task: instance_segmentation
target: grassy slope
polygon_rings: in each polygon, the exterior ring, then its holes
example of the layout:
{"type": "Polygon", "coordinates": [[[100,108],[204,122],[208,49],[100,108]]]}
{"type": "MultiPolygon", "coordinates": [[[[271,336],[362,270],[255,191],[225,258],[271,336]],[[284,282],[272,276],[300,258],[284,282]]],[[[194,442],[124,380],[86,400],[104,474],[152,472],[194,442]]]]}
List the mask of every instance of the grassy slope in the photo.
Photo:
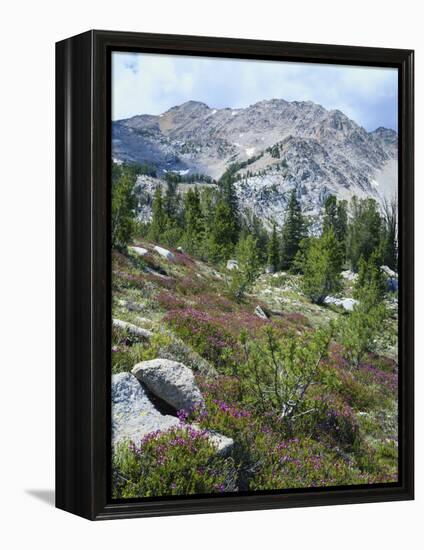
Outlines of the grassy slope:
{"type": "MultiPolygon", "coordinates": [[[[308,425],[299,425],[295,432],[288,434],[279,430],[274,419],[268,425],[251,410],[244,415],[234,411],[243,410],[243,404],[237,402],[237,393],[234,389],[234,375],[237,368],[240,332],[244,328],[253,339],[269,323],[282,333],[307,331],[345,314],[336,308],[321,307],[310,303],[299,291],[297,276],[263,274],[242,304],[237,304],[228,296],[225,270],[220,270],[174,250],[176,260],[171,263],[152,251],[153,244],[139,240],[136,244],[151,250],[143,258],[130,254],[113,253],[113,316],[152,330],[155,335],[149,343],[140,341],[117,329],[113,329],[113,372],[129,370],[140,360],[163,357],[179,360],[192,368],[207,399],[209,415],[203,425],[217,429],[235,439],[240,474],[238,488],[261,489],[315,485],[371,483],[396,480],[397,442],[397,415],[396,406],[397,370],[394,331],[397,319],[392,319],[392,330],[382,336],[380,347],[386,352],[368,358],[358,369],[352,372],[342,357],[339,344],[334,343],[328,365],[336,382],[330,386],[323,384],[311,390],[320,398],[332,404],[333,418],[320,424],[322,435],[308,425]],[[258,304],[271,316],[268,321],[260,320],[253,312],[258,304]],[[339,435],[348,426],[355,431],[354,442],[339,435]],[[301,476],[287,465],[297,462],[307,472],[301,476]],[[287,443],[285,466],[281,468],[281,444],[287,443]],[[261,459],[261,453],[269,456],[268,461],[261,459]],[[224,408],[228,405],[235,407],[233,412],[224,408]]],[[[351,283],[346,282],[343,296],[351,296],[351,283]]]]}

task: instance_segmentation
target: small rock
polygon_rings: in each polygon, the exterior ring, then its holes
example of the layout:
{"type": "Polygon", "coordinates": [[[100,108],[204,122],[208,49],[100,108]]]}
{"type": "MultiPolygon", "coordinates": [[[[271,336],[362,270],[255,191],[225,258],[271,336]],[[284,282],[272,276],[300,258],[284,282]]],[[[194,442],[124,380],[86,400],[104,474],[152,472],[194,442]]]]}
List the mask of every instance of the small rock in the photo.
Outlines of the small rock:
{"type": "Polygon", "coordinates": [[[184,409],[188,411],[198,406],[204,406],[204,401],[201,393],[195,382],[193,372],[183,364],[173,360],[158,358],[153,360],[143,361],[135,365],[132,372],[139,380],[146,384],[150,391],[158,397],[165,401],[177,410],[184,409]]]}
{"type": "Polygon", "coordinates": [[[380,267],[381,271],[383,271],[388,277],[393,278],[398,278],[398,274],[386,265],[384,265],[380,267]]]}
{"type": "Polygon", "coordinates": [[[130,311],[138,311],[140,312],[144,310],[144,306],[135,302],[120,299],[118,300],[117,301],[118,305],[127,309],[130,311]]]}
{"type": "Polygon", "coordinates": [[[396,277],[389,277],[386,282],[387,290],[390,292],[397,292],[398,290],[399,285],[398,278],[396,277]]]}
{"type": "Polygon", "coordinates": [[[257,305],[254,311],[255,315],[264,320],[268,320],[268,317],[261,307],[258,305],[257,305]]]}
{"type": "Polygon", "coordinates": [[[139,316],[137,316],[136,320],[140,323],[144,325],[145,324],[149,325],[150,327],[153,322],[153,321],[147,318],[139,316]]]}
{"type": "Polygon", "coordinates": [[[150,331],[137,326],[131,323],[114,318],[113,319],[113,326],[117,327],[121,329],[125,330],[134,335],[142,338],[149,339],[153,336],[153,333],[150,331]]]}
{"type": "Polygon", "coordinates": [[[341,272],[341,276],[345,279],[349,281],[353,281],[357,279],[358,275],[352,271],[350,270],[346,270],[341,272]]]}
{"type": "Polygon", "coordinates": [[[145,256],[148,252],[148,250],[142,247],[132,246],[130,246],[129,249],[139,256],[145,256]]]}
{"type": "Polygon", "coordinates": [[[146,272],[153,275],[163,279],[170,279],[170,277],[163,274],[147,266],[146,265],[145,270],[146,272]]]}
{"type": "Polygon", "coordinates": [[[183,253],[184,251],[182,247],[180,246],[178,246],[177,249],[178,252],[183,253]]]}
{"type": "Polygon", "coordinates": [[[227,270],[239,269],[238,263],[237,260],[231,259],[229,261],[228,259],[226,266],[227,270]]]}
{"type": "Polygon", "coordinates": [[[155,246],[154,249],[158,254],[169,261],[171,261],[175,259],[175,255],[170,251],[166,249],[159,246],[155,246]]]}
{"type": "MultiPolygon", "coordinates": [[[[218,455],[225,456],[230,454],[234,446],[234,440],[217,432],[213,430],[206,430],[208,438],[215,447],[218,455]]],[[[203,428],[196,424],[191,424],[192,428],[199,431],[203,428]]]]}

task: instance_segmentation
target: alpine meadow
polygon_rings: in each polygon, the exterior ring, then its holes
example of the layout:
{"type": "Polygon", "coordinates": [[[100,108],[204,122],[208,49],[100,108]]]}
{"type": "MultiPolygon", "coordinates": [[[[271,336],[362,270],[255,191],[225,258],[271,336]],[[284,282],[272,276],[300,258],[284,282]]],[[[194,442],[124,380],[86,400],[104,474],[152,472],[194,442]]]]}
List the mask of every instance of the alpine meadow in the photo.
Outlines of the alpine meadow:
{"type": "Polygon", "coordinates": [[[397,194],[398,163],[397,108],[397,75],[396,70],[287,63],[194,58],[162,55],[114,53],[112,81],[111,237],[112,253],[112,496],[116,499],[288,490],[300,488],[352,486],[398,482],[398,215],[397,194]]]}

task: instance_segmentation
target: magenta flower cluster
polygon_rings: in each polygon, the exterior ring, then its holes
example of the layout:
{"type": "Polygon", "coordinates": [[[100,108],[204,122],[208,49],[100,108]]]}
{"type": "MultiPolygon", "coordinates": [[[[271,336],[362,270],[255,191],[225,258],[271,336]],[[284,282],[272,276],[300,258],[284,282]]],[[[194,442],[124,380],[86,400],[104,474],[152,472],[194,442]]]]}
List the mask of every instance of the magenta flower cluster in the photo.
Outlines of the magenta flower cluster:
{"type": "Polygon", "coordinates": [[[238,408],[233,405],[230,405],[224,401],[220,400],[213,400],[213,403],[218,406],[221,411],[229,415],[234,418],[247,418],[251,416],[251,414],[249,411],[238,408]]]}

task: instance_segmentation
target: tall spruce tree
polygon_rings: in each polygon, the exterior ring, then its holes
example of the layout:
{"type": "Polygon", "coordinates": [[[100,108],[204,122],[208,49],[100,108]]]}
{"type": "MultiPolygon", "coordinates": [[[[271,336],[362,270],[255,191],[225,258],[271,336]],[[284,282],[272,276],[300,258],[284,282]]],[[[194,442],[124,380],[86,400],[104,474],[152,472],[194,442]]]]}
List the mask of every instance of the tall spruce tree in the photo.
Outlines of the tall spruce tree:
{"type": "Polygon", "coordinates": [[[364,290],[370,290],[378,300],[382,300],[386,292],[386,277],[381,268],[382,262],[380,250],[374,250],[367,262],[362,256],[359,261],[358,276],[355,285],[354,294],[356,298],[360,298],[364,290]]]}
{"type": "Polygon", "coordinates": [[[199,255],[201,250],[202,241],[204,237],[204,222],[201,208],[199,192],[196,186],[194,190],[190,190],[185,194],[184,201],[184,230],[182,239],[183,245],[188,252],[192,254],[199,255]]]}
{"type": "Polygon", "coordinates": [[[214,218],[210,233],[208,237],[208,243],[207,245],[209,258],[214,262],[223,261],[230,257],[234,249],[233,235],[234,227],[234,219],[233,214],[227,202],[222,198],[220,198],[217,203],[214,212],[214,218]]]}
{"type": "Polygon", "coordinates": [[[114,165],[112,172],[112,196],[111,219],[111,233],[112,247],[120,249],[124,249],[130,241],[134,233],[136,213],[135,214],[136,202],[136,198],[134,194],[135,175],[125,167],[119,167],[114,165]]]}
{"type": "Polygon", "coordinates": [[[381,247],[382,237],[382,220],[376,200],[370,198],[364,199],[360,199],[353,197],[351,204],[351,219],[348,227],[347,244],[347,258],[350,262],[353,270],[357,271],[360,259],[362,256],[366,262],[373,252],[381,247]]]}
{"type": "Polygon", "coordinates": [[[340,245],[335,236],[333,229],[331,227],[318,238],[312,238],[308,240],[308,245],[304,257],[303,276],[302,285],[304,293],[315,303],[322,304],[327,296],[333,293],[338,292],[341,288],[341,278],[342,256],[340,250],[340,245]]]}
{"type": "Polygon", "coordinates": [[[275,222],[273,225],[271,236],[268,242],[268,256],[267,261],[268,265],[274,273],[278,270],[280,266],[279,241],[275,222]]]}
{"type": "Polygon", "coordinates": [[[347,209],[347,205],[346,201],[338,201],[335,195],[331,195],[326,199],[324,207],[323,229],[323,233],[332,227],[336,238],[340,245],[340,250],[343,256],[343,261],[345,260],[346,250],[346,241],[348,222],[347,209]]]}
{"type": "Polygon", "coordinates": [[[155,191],[154,196],[152,207],[152,219],[148,233],[149,239],[156,242],[161,242],[163,238],[164,233],[167,227],[167,221],[168,221],[164,206],[162,192],[161,187],[157,186],[155,191]]]}
{"type": "Polygon", "coordinates": [[[305,222],[301,210],[300,202],[298,201],[295,190],[293,190],[290,195],[289,199],[282,231],[282,241],[280,261],[281,267],[284,269],[289,269],[292,267],[294,259],[299,249],[300,242],[305,237],[305,222]]]}
{"type": "Polygon", "coordinates": [[[243,299],[245,293],[252,287],[260,272],[260,259],[259,259],[257,243],[252,234],[248,234],[246,237],[242,237],[237,244],[235,251],[236,258],[238,263],[238,268],[231,271],[229,276],[230,284],[230,291],[238,302],[243,299]]]}
{"type": "Polygon", "coordinates": [[[385,265],[396,271],[398,270],[398,235],[397,218],[398,206],[396,196],[389,201],[385,200],[383,204],[383,220],[382,243],[382,260],[385,265]]]}
{"type": "Polygon", "coordinates": [[[241,224],[238,201],[234,185],[234,175],[228,172],[226,172],[220,180],[220,185],[222,200],[227,204],[232,222],[228,227],[231,242],[235,245],[238,241],[241,224]]]}

